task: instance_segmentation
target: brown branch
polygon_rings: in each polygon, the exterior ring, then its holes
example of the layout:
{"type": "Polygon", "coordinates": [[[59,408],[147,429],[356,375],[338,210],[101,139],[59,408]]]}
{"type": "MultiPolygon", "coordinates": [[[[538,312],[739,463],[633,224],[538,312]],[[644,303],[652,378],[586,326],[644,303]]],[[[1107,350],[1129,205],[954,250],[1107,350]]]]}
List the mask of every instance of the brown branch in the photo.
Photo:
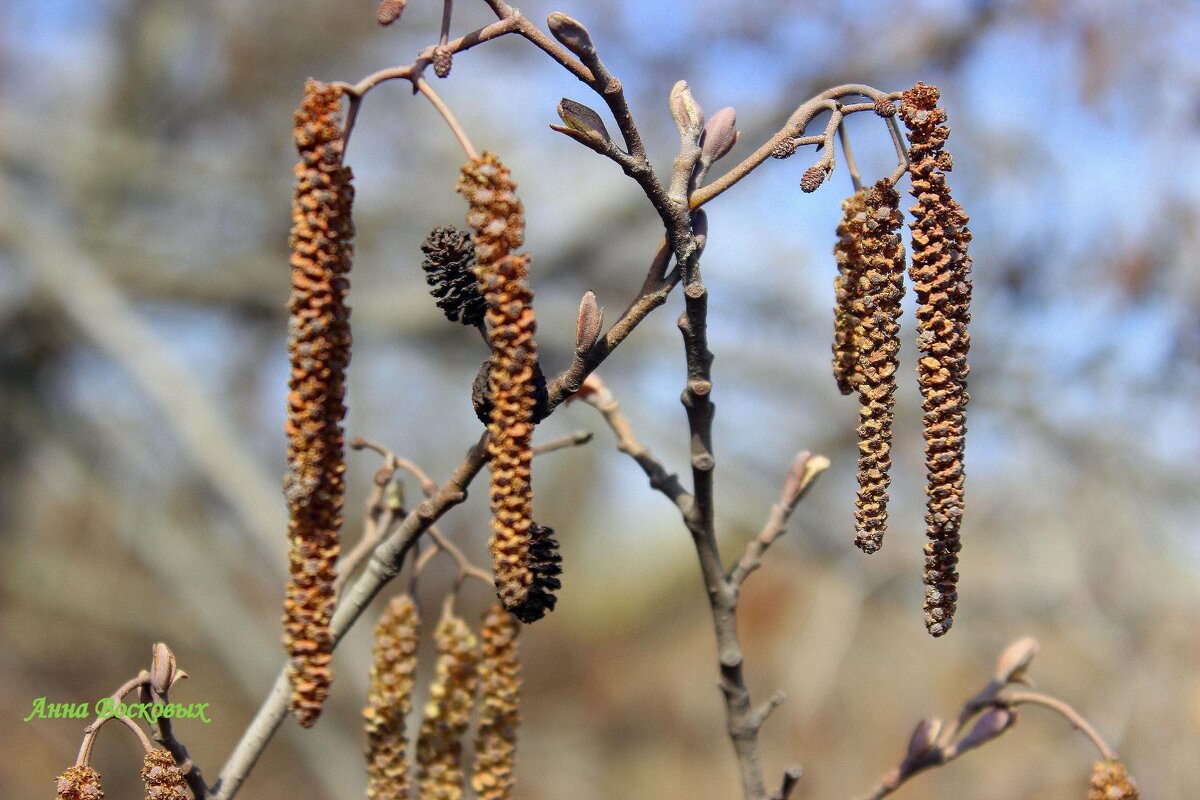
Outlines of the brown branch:
{"type": "Polygon", "coordinates": [[[1067,703],[1054,697],[1031,691],[1012,691],[1003,695],[1001,700],[1005,705],[1013,707],[1021,705],[1036,705],[1056,712],[1087,737],[1097,749],[1104,761],[1118,761],[1118,755],[1107,743],[1090,723],[1080,713],[1067,703]]]}
{"type": "MultiPolygon", "coordinates": [[[[423,501],[375,548],[363,572],[340,598],[330,626],[330,633],[335,647],[380,590],[399,573],[407,555],[422,534],[446,512],[466,499],[468,486],[486,463],[486,434],[471,448],[463,462],[433,497],[423,501]]],[[[257,760],[287,715],[289,701],[288,666],[284,664],[271,691],[226,762],[209,793],[210,800],[228,800],[235,795],[257,760]]]]}
{"type": "Polygon", "coordinates": [[[572,434],[557,438],[533,447],[532,452],[535,457],[571,447],[581,446],[592,441],[594,435],[589,431],[578,431],[572,434]]]}
{"type": "Polygon", "coordinates": [[[627,417],[621,412],[619,404],[612,393],[597,375],[591,374],[586,381],[580,399],[598,410],[617,438],[617,449],[633,458],[646,475],[652,488],[668,497],[684,515],[690,515],[693,504],[693,497],[680,483],[676,474],[670,473],[650,450],[638,440],[627,417]]]}
{"type": "Polygon", "coordinates": [[[786,532],[788,522],[797,505],[820,474],[830,467],[830,461],[824,456],[811,454],[805,451],[796,456],[785,480],[779,500],[774,504],[767,521],[758,536],[747,543],[744,553],[728,574],[728,580],[734,586],[741,586],[749,575],[761,566],[763,555],[779,536],[786,532]]]}
{"type": "MultiPolygon", "coordinates": [[[[809,123],[821,112],[829,109],[830,101],[854,95],[866,97],[873,101],[892,99],[898,95],[885,93],[872,87],[859,84],[847,84],[831,88],[809,99],[796,109],[779,131],[754,152],[723,175],[692,193],[689,204],[692,209],[699,208],[739,182],[770,157],[776,146],[785,139],[800,139],[809,123]]],[[[838,113],[845,115],[873,108],[873,104],[843,105],[838,113]]],[[[823,143],[834,131],[821,138],[823,143]]]]}

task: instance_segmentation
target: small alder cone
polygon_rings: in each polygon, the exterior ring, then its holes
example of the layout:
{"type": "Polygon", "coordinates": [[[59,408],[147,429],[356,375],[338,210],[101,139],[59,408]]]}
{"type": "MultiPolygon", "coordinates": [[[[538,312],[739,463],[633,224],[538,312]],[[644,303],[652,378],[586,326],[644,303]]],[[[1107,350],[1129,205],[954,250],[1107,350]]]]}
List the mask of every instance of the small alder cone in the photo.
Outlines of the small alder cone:
{"type": "Polygon", "coordinates": [[[418,767],[419,796],[424,800],[460,800],[465,794],[462,740],[469,726],[478,679],[477,668],[479,657],[477,641],[463,620],[446,612],[439,624],[435,636],[439,655],[435,680],[431,687],[418,738],[416,752],[418,767]]]}
{"type": "Polygon", "coordinates": [[[409,765],[405,732],[405,721],[410,712],[417,660],[419,621],[416,607],[411,597],[402,594],[392,600],[376,625],[373,648],[374,654],[367,704],[363,711],[364,725],[367,737],[367,797],[371,800],[407,800],[410,792],[409,765]]]}
{"type": "Polygon", "coordinates": [[[434,51],[432,61],[434,72],[438,78],[445,78],[449,76],[452,68],[453,52],[447,47],[439,45],[434,51]]]}
{"type": "Polygon", "coordinates": [[[1123,763],[1116,761],[1107,761],[1094,763],[1090,787],[1087,800],[1138,800],[1140,795],[1136,785],[1132,778],[1128,773],[1123,763]]]}
{"type": "Polygon", "coordinates": [[[283,486],[289,510],[289,579],[284,610],[285,645],[290,656],[291,710],[306,728],[316,720],[333,677],[330,662],[333,644],[328,625],[332,615],[344,489],[343,431],[345,375],[350,355],[349,311],[346,301],[353,246],[351,170],[342,164],[341,91],[310,79],[295,119],[295,140],[299,155],[292,215],[291,246],[292,289],[289,305],[288,347],[291,366],[287,413],[288,467],[283,486]]]}
{"type": "Polygon", "coordinates": [[[523,243],[524,228],[523,211],[508,169],[488,152],[464,165],[457,189],[469,200],[468,223],[474,231],[477,279],[486,302],[487,337],[492,349],[487,395],[492,405],[488,424],[491,479],[492,536],[489,543],[498,595],[506,608],[522,617],[534,576],[531,567],[532,488],[531,481],[532,439],[537,404],[535,378],[537,364],[533,296],[528,284],[529,256],[510,252],[523,243]]]}
{"type": "Polygon", "coordinates": [[[860,409],[858,475],[859,488],[856,500],[856,545],[868,554],[879,550],[886,530],[894,399],[900,342],[898,321],[903,294],[904,250],[900,236],[899,196],[886,179],[852,197],[844,204],[845,216],[838,228],[839,242],[835,249],[840,271],[835,284],[838,305],[835,311],[834,373],[844,393],[855,388],[859,393],[860,409]]]}
{"type": "Polygon", "coordinates": [[[530,581],[526,599],[513,612],[521,622],[529,624],[536,621],[555,608],[557,600],[555,593],[561,586],[561,557],[553,529],[534,522],[530,529],[529,564],[530,581]]]}
{"type": "Polygon", "coordinates": [[[164,750],[155,749],[146,754],[141,774],[146,789],[146,800],[188,800],[189,796],[185,780],[172,755],[164,750]]]}
{"type": "Polygon", "coordinates": [[[475,254],[470,233],[451,226],[439,226],[432,230],[421,245],[421,250],[425,256],[422,265],[432,295],[448,320],[470,326],[477,326],[483,323],[486,306],[475,273],[475,254]]]}
{"type": "Polygon", "coordinates": [[[476,734],[474,767],[471,784],[479,800],[511,800],[515,783],[514,770],[517,731],[520,719],[519,708],[520,686],[517,638],[520,626],[515,618],[497,602],[486,612],[480,635],[482,642],[482,658],[479,665],[480,695],[480,715],[476,734]]]}
{"type": "Polygon", "coordinates": [[[403,13],[407,5],[407,0],[382,0],[382,2],[378,5],[376,15],[377,20],[380,25],[387,26],[397,21],[403,13]]]}
{"type": "Polygon", "coordinates": [[[100,800],[105,796],[101,786],[101,776],[97,771],[87,766],[71,766],[56,778],[56,795],[58,800],[100,800]]]}
{"type": "Polygon", "coordinates": [[[967,217],[952,197],[944,173],[951,168],[949,154],[942,149],[949,134],[945,111],[937,106],[939,95],[937,88],[920,83],[903,93],[899,114],[909,131],[912,191],[918,202],[910,208],[913,249],[910,274],[918,299],[917,319],[919,358],[918,375],[923,400],[927,474],[927,543],[925,549],[926,627],[933,636],[941,636],[951,628],[957,600],[957,569],[963,506],[966,391],[971,261],[966,249],[971,238],[967,217]]]}

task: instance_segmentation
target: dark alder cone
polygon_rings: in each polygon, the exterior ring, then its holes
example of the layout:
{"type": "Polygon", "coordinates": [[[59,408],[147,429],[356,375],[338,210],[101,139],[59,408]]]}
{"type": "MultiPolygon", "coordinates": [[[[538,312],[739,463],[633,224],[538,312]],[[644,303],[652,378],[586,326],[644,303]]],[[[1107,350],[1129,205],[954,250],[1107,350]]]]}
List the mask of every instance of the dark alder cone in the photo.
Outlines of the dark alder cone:
{"type": "Polygon", "coordinates": [[[489,543],[498,595],[506,608],[515,612],[526,600],[534,577],[531,568],[532,487],[531,482],[532,439],[537,403],[535,377],[537,362],[532,294],[528,284],[528,255],[510,252],[523,243],[524,227],[522,208],[508,169],[488,152],[464,165],[458,187],[469,203],[467,222],[474,231],[477,278],[488,307],[486,314],[487,335],[492,351],[487,395],[493,405],[488,420],[491,479],[492,536],[489,543]]]}
{"type": "Polygon", "coordinates": [[[1140,795],[1135,783],[1123,764],[1118,761],[1105,761],[1094,764],[1088,796],[1088,800],[1138,800],[1140,795]]]}
{"type": "Polygon", "coordinates": [[[521,684],[519,674],[520,667],[517,638],[521,625],[500,603],[495,603],[486,612],[480,634],[482,642],[482,658],[479,664],[480,715],[476,733],[474,765],[471,784],[479,800],[511,800],[515,782],[514,771],[517,731],[520,719],[519,706],[521,684]]]}
{"type": "Polygon", "coordinates": [[[530,582],[525,600],[512,610],[520,621],[527,624],[539,620],[547,613],[553,611],[557,601],[555,593],[561,586],[561,557],[553,529],[535,523],[530,528],[529,564],[530,582]]]}
{"type": "Polygon", "coordinates": [[[436,675],[424,713],[416,748],[418,767],[418,795],[424,800],[461,800],[465,794],[465,777],[463,769],[463,738],[469,725],[478,681],[477,666],[479,657],[477,641],[463,620],[451,614],[444,614],[435,635],[439,655],[436,675]]]}
{"type": "Polygon", "coordinates": [[[349,310],[346,305],[353,236],[351,171],[342,164],[341,94],[336,88],[310,80],[295,119],[295,142],[300,155],[292,210],[291,251],[292,290],[289,305],[288,347],[291,366],[287,413],[288,465],[284,486],[289,512],[289,579],[284,610],[285,645],[290,656],[291,708],[302,726],[310,726],[317,718],[333,677],[329,664],[333,646],[329,625],[332,614],[344,490],[343,432],[345,373],[350,357],[349,310]]]}
{"type": "Polygon", "coordinates": [[[87,766],[71,766],[56,778],[56,792],[57,800],[100,800],[105,796],[101,786],[101,776],[97,771],[87,766]]]}
{"type": "Polygon", "coordinates": [[[453,52],[447,47],[440,45],[435,48],[432,59],[433,68],[435,75],[439,78],[444,78],[448,77],[451,71],[452,67],[453,52]]]}
{"type": "Polygon", "coordinates": [[[903,294],[904,251],[900,236],[899,196],[886,178],[862,193],[862,210],[850,220],[851,236],[858,250],[858,286],[850,303],[850,317],[857,322],[851,348],[857,362],[853,383],[859,392],[860,410],[858,474],[859,489],[856,500],[856,545],[866,553],[876,552],[881,546],[886,529],[894,398],[900,342],[898,321],[903,294]]]}
{"type": "Polygon", "coordinates": [[[146,754],[143,767],[140,774],[146,790],[146,800],[188,800],[189,796],[185,780],[172,755],[164,750],[155,749],[146,754]]]}
{"type": "Polygon", "coordinates": [[[470,233],[451,226],[439,226],[431,231],[421,245],[421,249],[425,256],[422,265],[430,291],[439,307],[450,321],[469,326],[478,326],[483,322],[486,305],[475,274],[475,255],[470,233]]]}
{"type": "MultiPolygon", "coordinates": [[[[478,419],[485,425],[489,425],[493,406],[490,397],[489,383],[492,364],[492,360],[489,356],[482,364],[473,382],[472,389],[472,400],[473,408],[478,419]]],[[[535,363],[534,372],[535,406],[533,416],[533,422],[538,423],[545,417],[549,402],[547,382],[539,364],[535,363]]]]}
{"type": "Polygon", "coordinates": [[[408,800],[410,786],[405,720],[411,711],[411,701],[417,663],[419,620],[416,607],[411,597],[404,595],[392,599],[375,628],[368,700],[363,712],[367,744],[366,758],[368,779],[367,796],[370,800],[408,800]]]}
{"type": "Polygon", "coordinates": [[[917,296],[917,341],[919,349],[918,376],[923,399],[927,482],[927,543],[925,547],[926,627],[933,636],[941,636],[951,628],[957,600],[957,569],[963,506],[966,391],[971,259],[966,250],[972,235],[966,226],[968,219],[951,195],[944,172],[951,164],[943,148],[949,133],[945,111],[937,106],[938,89],[919,83],[902,95],[900,115],[909,132],[912,191],[918,202],[911,207],[913,251],[910,274],[917,296]]]}

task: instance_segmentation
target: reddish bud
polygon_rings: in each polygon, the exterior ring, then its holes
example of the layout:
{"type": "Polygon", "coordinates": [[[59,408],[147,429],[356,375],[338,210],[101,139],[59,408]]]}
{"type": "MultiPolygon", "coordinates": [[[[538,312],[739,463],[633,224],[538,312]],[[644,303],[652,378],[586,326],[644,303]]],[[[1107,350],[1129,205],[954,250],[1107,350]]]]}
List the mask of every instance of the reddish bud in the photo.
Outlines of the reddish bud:
{"type": "Polygon", "coordinates": [[[715,113],[705,126],[701,147],[703,159],[708,163],[712,163],[727,155],[738,139],[739,133],[736,129],[736,111],[731,107],[726,107],[715,113]]]}
{"type": "Polygon", "coordinates": [[[547,22],[550,32],[563,46],[582,59],[594,57],[595,49],[589,32],[580,22],[561,12],[554,12],[548,17],[547,22]]]}

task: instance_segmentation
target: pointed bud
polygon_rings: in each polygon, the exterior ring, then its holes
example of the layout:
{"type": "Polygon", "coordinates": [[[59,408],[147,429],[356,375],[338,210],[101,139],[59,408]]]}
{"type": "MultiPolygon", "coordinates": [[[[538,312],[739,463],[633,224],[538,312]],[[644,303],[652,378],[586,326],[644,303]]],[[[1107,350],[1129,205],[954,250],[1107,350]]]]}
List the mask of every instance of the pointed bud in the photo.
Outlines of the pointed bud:
{"type": "Polygon", "coordinates": [[[577,353],[584,353],[591,349],[599,337],[603,320],[603,310],[598,307],[595,294],[589,290],[583,296],[578,313],[577,322],[576,343],[575,347],[577,353]]]}
{"type": "Polygon", "coordinates": [[[564,97],[557,106],[557,112],[567,127],[597,142],[609,142],[611,138],[600,115],[592,109],[582,104],[564,97]]]}
{"type": "Polygon", "coordinates": [[[731,107],[726,107],[715,113],[705,126],[701,148],[702,152],[702,158],[708,163],[714,162],[725,156],[732,148],[738,139],[740,133],[736,129],[736,111],[731,107]]]}
{"type": "Polygon", "coordinates": [[[595,56],[595,49],[589,32],[580,22],[561,12],[554,12],[548,17],[547,22],[551,34],[565,47],[577,56],[585,60],[595,56]]]}
{"type": "Polygon", "coordinates": [[[681,80],[676,83],[670,92],[669,105],[671,113],[681,132],[691,132],[698,137],[704,123],[703,112],[693,98],[688,85],[686,81],[681,80]]]}
{"type": "Polygon", "coordinates": [[[800,451],[794,458],[784,483],[779,504],[786,506],[794,505],[820,474],[830,467],[830,462],[827,457],[820,455],[814,455],[806,451],[800,451]]]}
{"type": "Polygon", "coordinates": [[[959,754],[984,744],[998,737],[1014,724],[1016,720],[1016,713],[1004,708],[992,708],[980,716],[972,728],[955,746],[955,753],[959,754]]]}
{"type": "Polygon", "coordinates": [[[941,719],[934,718],[929,720],[922,720],[916,727],[911,735],[905,759],[909,764],[918,762],[931,751],[935,744],[942,727],[941,719]]]}
{"type": "Polygon", "coordinates": [[[177,664],[175,656],[171,650],[164,642],[155,643],[152,650],[152,664],[150,672],[151,686],[155,694],[166,694],[177,679],[177,664]]]}
{"type": "Polygon", "coordinates": [[[1040,649],[1038,642],[1031,637],[1024,637],[1009,645],[998,659],[993,679],[1000,684],[1004,684],[1021,681],[1027,668],[1040,649]]]}

